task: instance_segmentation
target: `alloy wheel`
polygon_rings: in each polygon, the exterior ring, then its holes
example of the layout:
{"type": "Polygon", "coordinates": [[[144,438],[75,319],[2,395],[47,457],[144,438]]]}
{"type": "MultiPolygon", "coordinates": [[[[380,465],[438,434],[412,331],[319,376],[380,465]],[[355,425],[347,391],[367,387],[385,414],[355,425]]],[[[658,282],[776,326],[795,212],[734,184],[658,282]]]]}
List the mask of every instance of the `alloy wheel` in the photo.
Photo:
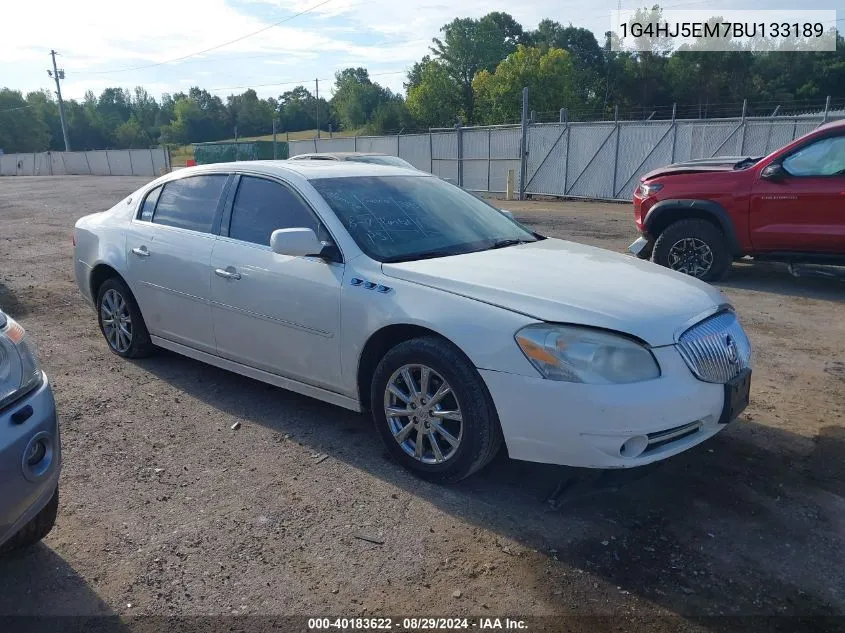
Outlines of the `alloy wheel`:
{"type": "Polygon", "coordinates": [[[455,456],[463,436],[463,425],[462,412],[455,393],[444,377],[428,366],[420,364],[408,364],[399,368],[391,375],[384,393],[384,408],[387,421],[394,439],[406,454],[425,464],[440,464],[455,456]]]}
{"type": "Polygon", "coordinates": [[[675,242],[669,250],[667,259],[668,267],[676,271],[698,278],[707,274],[713,266],[714,256],[712,249],[706,242],[694,237],[686,237],[675,242]]]}
{"type": "Polygon", "coordinates": [[[111,288],[105,292],[101,301],[100,310],[101,323],[104,334],[110,346],[119,353],[126,353],[132,345],[133,333],[132,319],[127,302],[116,289],[111,288]]]}

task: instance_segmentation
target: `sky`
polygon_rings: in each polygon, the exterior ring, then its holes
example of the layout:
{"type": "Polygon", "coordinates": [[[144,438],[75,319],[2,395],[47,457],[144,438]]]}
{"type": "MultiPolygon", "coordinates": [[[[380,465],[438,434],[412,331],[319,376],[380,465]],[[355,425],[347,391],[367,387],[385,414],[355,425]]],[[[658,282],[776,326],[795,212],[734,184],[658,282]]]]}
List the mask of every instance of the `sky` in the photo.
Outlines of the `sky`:
{"type": "MultiPolygon", "coordinates": [[[[301,83],[313,91],[315,78],[320,79],[320,94],[329,98],[334,71],[353,66],[368,67],[373,81],[401,93],[406,71],[425,54],[441,26],[457,17],[480,17],[493,10],[507,11],[527,29],[534,29],[543,17],[592,30],[600,41],[610,25],[610,9],[630,9],[654,3],[628,0],[599,0],[590,4],[579,0],[540,0],[496,6],[488,0],[222,0],[144,0],[132,3],[101,0],[18,2],[7,0],[3,8],[4,32],[0,44],[0,86],[26,91],[56,88],[46,71],[51,66],[50,49],[58,51],[57,66],[64,69],[63,97],[81,99],[88,89],[97,94],[108,86],[131,88],[142,84],[155,98],[197,85],[223,98],[253,87],[261,97],[277,96],[301,83]]],[[[811,7],[787,0],[665,0],[663,7],[679,9],[835,9],[845,19],[843,0],[810,0],[811,7]]]]}

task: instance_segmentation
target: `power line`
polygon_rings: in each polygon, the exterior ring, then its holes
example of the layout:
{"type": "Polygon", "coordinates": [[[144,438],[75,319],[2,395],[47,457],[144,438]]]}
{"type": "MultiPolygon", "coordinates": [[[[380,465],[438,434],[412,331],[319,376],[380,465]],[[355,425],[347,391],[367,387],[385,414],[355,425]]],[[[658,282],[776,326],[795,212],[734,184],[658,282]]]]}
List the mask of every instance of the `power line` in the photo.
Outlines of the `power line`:
{"type": "MultiPolygon", "coordinates": [[[[319,3],[300,12],[271,24],[267,26],[229,41],[195,52],[179,57],[159,62],[118,69],[98,71],[74,71],[76,75],[93,75],[112,74],[145,69],[170,64],[188,59],[192,57],[213,51],[243,40],[266,31],[307,13],[311,12],[332,1],[333,0],[324,0],[319,3]]],[[[672,8],[706,3],[712,0],[694,0],[667,6],[661,8],[672,8]]],[[[424,42],[430,42],[435,38],[417,38],[398,43],[406,45],[424,42]]],[[[487,28],[476,29],[475,33],[501,33],[501,29],[495,26],[487,28]]],[[[583,17],[591,17],[609,15],[609,13],[604,11],[583,17]]],[[[206,63],[220,60],[199,60],[191,63],[206,63]]],[[[396,43],[385,43],[384,46],[392,46],[396,43]]],[[[252,59],[257,57],[253,56],[243,59],[252,59]]],[[[382,46],[378,45],[372,48],[379,48],[382,46]]],[[[575,26],[570,20],[569,25],[575,26]]],[[[269,53],[268,57],[275,56],[269,53]]]]}
{"type": "Polygon", "coordinates": [[[160,62],[127,68],[102,71],[88,71],[79,72],[76,74],[108,74],[125,72],[150,68],[168,64],[180,61],[215,50],[246,39],[266,31],[314,10],[332,1],[333,0],[323,0],[323,1],[291,16],[285,18],[260,29],[223,43],[179,57],[160,62]]]}
{"type": "MultiPolygon", "coordinates": [[[[229,90],[246,89],[292,85],[304,85],[314,79],[309,79],[272,83],[221,87],[209,89],[209,92],[213,92],[229,90]]],[[[405,74],[407,70],[392,71],[379,73],[368,73],[368,77],[375,77],[400,74],[405,74]]],[[[320,81],[331,81],[335,79],[334,77],[317,78],[320,81]]]]}

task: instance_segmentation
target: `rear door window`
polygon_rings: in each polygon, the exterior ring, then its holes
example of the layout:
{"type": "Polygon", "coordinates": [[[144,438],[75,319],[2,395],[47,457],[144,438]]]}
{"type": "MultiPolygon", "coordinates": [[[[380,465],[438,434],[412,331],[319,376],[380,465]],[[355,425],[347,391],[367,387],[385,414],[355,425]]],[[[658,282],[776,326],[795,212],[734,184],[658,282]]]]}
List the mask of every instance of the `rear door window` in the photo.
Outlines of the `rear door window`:
{"type": "Polygon", "coordinates": [[[183,178],[166,183],[158,199],[153,218],[154,223],[206,233],[214,232],[214,224],[221,195],[229,176],[221,174],[210,174],[183,178]]]}
{"type": "Polygon", "coordinates": [[[142,204],[139,219],[148,222],[152,220],[152,219],[156,204],[162,190],[162,186],[159,186],[148,193],[142,204]]]}

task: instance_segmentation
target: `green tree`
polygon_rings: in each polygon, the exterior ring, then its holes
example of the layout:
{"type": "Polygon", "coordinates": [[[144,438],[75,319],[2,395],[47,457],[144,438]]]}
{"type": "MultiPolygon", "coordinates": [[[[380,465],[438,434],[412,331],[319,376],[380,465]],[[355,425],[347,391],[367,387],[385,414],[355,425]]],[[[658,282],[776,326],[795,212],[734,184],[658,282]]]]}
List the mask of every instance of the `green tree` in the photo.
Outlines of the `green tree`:
{"type": "MultiPolygon", "coordinates": [[[[50,140],[48,149],[59,151],[64,150],[64,143],[57,101],[53,99],[53,94],[46,90],[35,92],[31,92],[26,95],[26,103],[32,107],[34,115],[39,119],[45,123],[49,131],[50,140]]],[[[67,113],[67,101],[66,103],[66,111],[67,113]]]]}
{"type": "Polygon", "coordinates": [[[13,91],[4,87],[0,92],[0,147],[7,153],[44,151],[48,149],[50,140],[49,130],[43,119],[39,117],[36,109],[26,102],[19,91],[13,91]]]}
{"type": "Polygon", "coordinates": [[[409,86],[407,100],[407,107],[412,117],[422,126],[429,127],[453,125],[461,104],[461,88],[441,62],[426,57],[427,61],[420,68],[413,70],[414,76],[409,75],[409,86]]]}
{"type": "Polygon", "coordinates": [[[278,109],[280,125],[279,129],[283,131],[298,131],[318,128],[317,120],[318,110],[320,119],[319,125],[320,129],[327,129],[329,124],[336,125],[332,118],[331,108],[328,102],[322,97],[317,101],[314,97],[305,87],[300,85],[291,90],[284,93],[278,98],[278,109]]]}
{"type": "Polygon", "coordinates": [[[494,73],[483,70],[475,78],[473,86],[476,96],[479,120],[485,123],[497,123],[520,120],[523,88],[528,86],[532,108],[539,111],[557,110],[564,104],[576,107],[580,105],[576,86],[575,74],[569,53],[561,49],[551,48],[544,53],[540,48],[521,46],[499,64],[494,73]]]}
{"type": "Polygon", "coordinates": [[[240,95],[232,95],[227,98],[227,107],[229,111],[231,125],[237,126],[239,136],[255,136],[269,132],[272,128],[272,121],[274,114],[274,108],[265,100],[259,99],[255,90],[249,89],[240,95]]]}
{"type": "Polygon", "coordinates": [[[518,43],[523,37],[522,27],[508,14],[496,12],[477,20],[469,18],[458,18],[441,28],[442,37],[433,39],[432,51],[461,89],[461,113],[467,122],[473,122],[475,113],[475,96],[472,85],[476,74],[483,70],[492,72],[502,59],[514,51],[518,43]]]}
{"type": "Polygon", "coordinates": [[[370,80],[368,72],[365,68],[346,68],[336,73],[335,90],[331,101],[331,105],[337,117],[338,122],[343,129],[353,130],[359,128],[371,121],[374,112],[381,104],[396,99],[395,95],[370,80]]]}
{"type": "Polygon", "coordinates": [[[570,55],[576,76],[576,83],[580,97],[585,103],[596,102],[604,97],[604,84],[606,80],[606,69],[605,56],[594,35],[590,30],[570,25],[565,27],[553,20],[544,19],[539,24],[537,29],[526,36],[533,45],[545,50],[552,48],[559,48],[567,51],[570,55]]]}
{"type": "Polygon", "coordinates": [[[140,123],[133,115],[127,121],[116,128],[115,133],[115,139],[117,147],[122,149],[133,148],[142,148],[148,146],[147,136],[140,123]]]}
{"type": "Polygon", "coordinates": [[[411,118],[405,103],[400,97],[394,96],[392,100],[384,101],[377,106],[373,112],[369,123],[365,128],[366,132],[372,134],[381,134],[400,133],[411,124],[411,118]]]}

